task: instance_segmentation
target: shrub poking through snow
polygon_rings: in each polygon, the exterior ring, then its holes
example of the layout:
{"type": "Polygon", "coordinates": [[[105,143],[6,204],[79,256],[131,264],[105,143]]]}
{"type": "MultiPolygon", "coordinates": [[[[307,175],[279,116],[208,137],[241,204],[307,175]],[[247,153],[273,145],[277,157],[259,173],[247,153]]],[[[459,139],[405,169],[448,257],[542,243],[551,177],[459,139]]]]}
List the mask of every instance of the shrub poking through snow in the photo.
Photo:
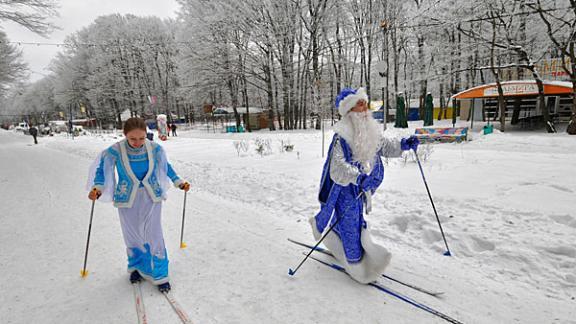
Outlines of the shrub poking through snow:
{"type": "Polygon", "coordinates": [[[255,149],[257,153],[261,155],[261,156],[270,154],[272,152],[271,145],[271,141],[270,139],[256,138],[254,140],[255,149]]]}
{"type": "Polygon", "coordinates": [[[291,145],[290,140],[280,140],[280,152],[292,152],[294,148],[294,144],[292,144],[291,145]]]}
{"type": "MultiPolygon", "coordinates": [[[[429,159],[433,152],[433,146],[430,144],[426,144],[422,145],[419,145],[417,150],[418,158],[421,162],[425,162],[429,159]]],[[[410,150],[403,153],[402,158],[402,160],[404,165],[408,163],[408,160],[415,163],[416,162],[416,158],[414,154],[414,151],[410,150]]]]}
{"type": "Polygon", "coordinates": [[[235,148],[237,151],[238,156],[240,156],[240,153],[243,152],[245,153],[248,152],[249,148],[249,144],[247,141],[243,140],[239,141],[234,141],[233,144],[235,148]]]}

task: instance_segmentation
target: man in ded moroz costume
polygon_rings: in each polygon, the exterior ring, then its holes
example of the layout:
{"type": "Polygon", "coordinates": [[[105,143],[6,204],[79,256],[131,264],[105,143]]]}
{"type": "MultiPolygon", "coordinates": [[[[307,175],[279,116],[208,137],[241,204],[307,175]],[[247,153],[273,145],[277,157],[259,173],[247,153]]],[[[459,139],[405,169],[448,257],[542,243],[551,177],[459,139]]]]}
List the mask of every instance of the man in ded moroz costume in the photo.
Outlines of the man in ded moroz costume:
{"type": "Polygon", "coordinates": [[[381,157],[400,157],[403,150],[416,149],[419,143],[417,138],[413,136],[401,140],[384,138],[381,133],[381,127],[373,118],[367,106],[368,100],[364,88],[354,89],[346,88],[337,96],[335,105],[342,118],[334,127],[335,132],[323,170],[320,187],[319,198],[321,209],[318,214],[310,219],[314,236],[318,240],[334,224],[338,222],[327,235],[323,242],[353,279],[361,283],[371,283],[379,277],[390,262],[391,256],[387,249],[375,243],[371,238],[369,228],[363,216],[371,211],[371,197],[383,181],[384,169],[381,157]]]}

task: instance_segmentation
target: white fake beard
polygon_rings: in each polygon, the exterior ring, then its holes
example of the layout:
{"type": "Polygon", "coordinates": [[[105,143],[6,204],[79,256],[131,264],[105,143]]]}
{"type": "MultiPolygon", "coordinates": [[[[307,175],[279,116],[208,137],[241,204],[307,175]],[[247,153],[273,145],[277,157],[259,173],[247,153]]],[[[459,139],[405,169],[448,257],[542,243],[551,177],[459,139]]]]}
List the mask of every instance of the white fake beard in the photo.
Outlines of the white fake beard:
{"type": "Polygon", "coordinates": [[[381,142],[381,135],[379,126],[372,116],[371,112],[367,111],[361,113],[351,112],[348,114],[353,127],[353,140],[351,144],[352,153],[354,161],[360,162],[368,173],[371,169],[376,154],[380,148],[381,142]]]}

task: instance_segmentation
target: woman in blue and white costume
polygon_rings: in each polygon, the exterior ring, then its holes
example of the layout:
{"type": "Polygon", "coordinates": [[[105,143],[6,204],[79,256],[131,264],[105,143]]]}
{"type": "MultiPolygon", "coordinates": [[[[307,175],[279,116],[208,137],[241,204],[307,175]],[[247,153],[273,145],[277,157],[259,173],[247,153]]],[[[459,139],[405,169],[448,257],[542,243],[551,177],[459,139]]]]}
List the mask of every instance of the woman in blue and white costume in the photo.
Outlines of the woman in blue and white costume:
{"type": "Polygon", "coordinates": [[[364,218],[364,211],[367,215],[371,210],[371,198],[383,180],[384,169],[381,157],[400,157],[403,150],[416,149],[418,145],[418,139],[412,136],[406,139],[388,139],[383,137],[380,131],[381,128],[373,118],[367,107],[368,99],[364,88],[354,89],[347,88],[342,90],[336,99],[336,107],[342,118],[334,127],[335,132],[323,170],[319,192],[320,212],[310,220],[314,237],[319,240],[324,232],[339,219],[338,223],[326,237],[323,242],[353,279],[361,283],[369,283],[375,281],[389,264],[391,256],[387,249],[377,244],[372,240],[367,222],[364,218]]]}
{"type": "Polygon", "coordinates": [[[179,178],[168,161],[163,148],[156,143],[147,140],[145,121],[139,118],[130,118],[125,123],[123,129],[126,139],[118,142],[101,152],[91,167],[88,181],[89,199],[94,200],[99,198],[103,201],[113,201],[118,210],[124,239],[126,245],[128,257],[128,270],[131,282],[139,282],[143,277],[156,285],[163,293],[170,290],[168,271],[168,259],[161,226],[161,208],[171,181],[177,188],[188,191],[190,187],[189,183],[179,178]],[[115,176],[115,169],[118,175],[118,181],[115,176]]]}

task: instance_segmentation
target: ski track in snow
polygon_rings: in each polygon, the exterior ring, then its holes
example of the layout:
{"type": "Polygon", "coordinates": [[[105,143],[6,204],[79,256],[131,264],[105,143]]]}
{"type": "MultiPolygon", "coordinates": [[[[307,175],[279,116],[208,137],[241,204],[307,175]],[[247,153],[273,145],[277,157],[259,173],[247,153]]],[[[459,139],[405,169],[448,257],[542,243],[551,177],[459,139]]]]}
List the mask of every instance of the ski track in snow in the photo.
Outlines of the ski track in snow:
{"type": "MultiPolygon", "coordinates": [[[[572,215],[576,182],[558,182],[563,176],[541,169],[543,163],[575,157],[561,153],[568,147],[574,151],[575,145],[562,142],[563,147],[546,145],[550,139],[533,136],[528,140],[499,133],[494,138],[483,137],[466,144],[437,146],[430,159],[423,166],[453,257],[442,257],[445,247],[416,164],[389,159],[384,183],[374,198],[373,213],[366,216],[377,240],[394,252],[389,274],[432,289],[445,291],[445,298],[440,300],[406,291],[409,295],[467,323],[517,322],[522,323],[574,323],[576,304],[576,217],[572,215]],[[557,201],[551,210],[539,208],[538,191],[557,201]],[[509,175],[518,161],[527,161],[520,173],[524,178],[509,175]],[[535,202],[517,202],[520,196],[533,197],[535,202]],[[537,141],[533,148],[524,148],[532,141],[537,141]],[[503,151],[513,152],[502,159],[503,151]],[[534,171],[548,172],[542,176],[534,171]]],[[[181,137],[163,143],[177,172],[192,183],[187,216],[188,250],[177,249],[182,196],[173,189],[164,208],[165,230],[176,293],[195,323],[299,322],[308,323],[361,319],[367,323],[407,322],[437,323],[441,321],[381,295],[311,263],[306,263],[295,278],[287,276],[287,269],[301,261],[300,249],[286,242],[287,236],[312,243],[307,220],[318,211],[316,196],[323,159],[320,155],[320,134],[308,132],[257,135],[274,141],[289,138],[296,151],[260,157],[250,151],[239,158],[231,143],[240,138],[248,140],[255,135],[245,134],[235,137],[180,131],[181,137]],[[325,290],[338,284],[337,300],[327,296],[325,290]]],[[[76,278],[75,268],[80,269],[84,250],[89,204],[82,191],[88,166],[97,153],[119,139],[108,136],[81,137],[74,141],[62,138],[41,138],[37,147],[24,146],[23,137],[6,132],[0,134],[0,152],[7,155],[16,149],[21,155],[1,164],[21,167],[0,175],[0,187],[7,193],[16,192],[19,199],[11,199],[6,206],[22,219],[2,218],[1,243],[18,241],[25,234],[8,228],[47,228],[46,234],[28,238],[15,250],[4,250],[0,255],[3,261],[30,256],[18,267],[0,261],[0,270],[20,271],[14,282],[0,284],[4,290],[22,286],[43,267],[30,267],[37,262],[47,262],[44,240],[64,234],[71,237],[48,246],[69,252],[55,254],[72,259],[59,265],[49,279],[51,283],[26,302],[31,305],[42,305],[44,298],[54,293],[63,310],[87,310],[102,322],[135,321],[131,292],[124,274],[124,259],[119,225],[116,219],[107,219],[105,233],[99,234],[102,218],[117,214],[111,206],[98,203],[99,218],[95,219],[92,248],[88,263],[94,272],[84,281],[76,278]],[[75,214],[64,219],[69,223],[50,226],[62,211],[75,214]],[[50,291],[60,284],[62,274],[71,286],[58,293],[50,291]],[[36,199],[27,199],[25,194],[31,190],[42,194],[36,199]],[[28,166],[18,160],[45,159],[28,166]],[[88,295],[103,303],[90,306],[88,295]],[[15,175],[25,173],[25,184],[15,175]],[[129,313],[117,318],[107,314],[129,313]],[[110,239],[106,247],[101,243],[103,238],[110,239]],[[78,300],[71,296],[87,294],[78,300]]],[[[178,320],[152,286],[143,285],[144,301],[152,324],[165,317],[178,320]]],[[[18,290],[16,296],[0,296],[0,312],[8,311],[8,322],[17,323],[25,294],[18,290]]],[[[49,312],[49,303],[39,309],[49,312]]],[[[29,315],[28,319],[40,319],[39,315],[29,315]]],[[[564,162],[558,172],[569,168],[564,162]]]]}

